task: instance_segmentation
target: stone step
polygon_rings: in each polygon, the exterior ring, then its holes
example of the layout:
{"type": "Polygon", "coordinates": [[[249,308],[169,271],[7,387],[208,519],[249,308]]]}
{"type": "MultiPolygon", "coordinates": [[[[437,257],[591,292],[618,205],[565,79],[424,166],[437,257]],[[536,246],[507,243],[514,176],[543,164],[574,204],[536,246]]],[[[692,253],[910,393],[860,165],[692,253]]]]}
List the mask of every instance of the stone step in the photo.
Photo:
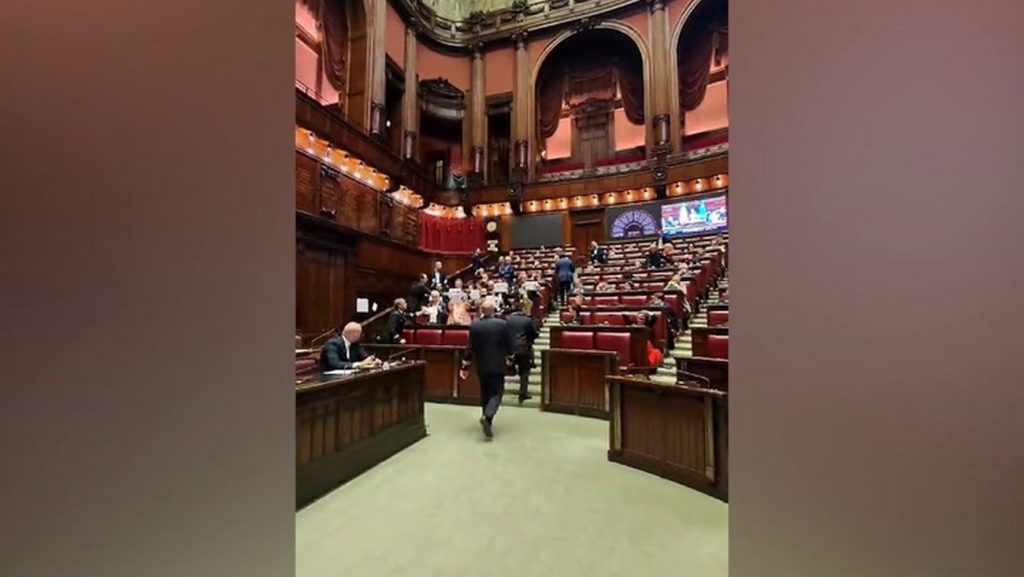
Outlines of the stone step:
{"type": "MultiPolygon", "coordinates": [[[[529,374],[528,379],[529,386],[535,386],[540,387],[542,380],[542,378],[539,370],[534,370],[529,374]]],[[[508,375],[505,380],[506,387],[514,387],[518,388],[519,385],[518,376],[508,375]]]]}

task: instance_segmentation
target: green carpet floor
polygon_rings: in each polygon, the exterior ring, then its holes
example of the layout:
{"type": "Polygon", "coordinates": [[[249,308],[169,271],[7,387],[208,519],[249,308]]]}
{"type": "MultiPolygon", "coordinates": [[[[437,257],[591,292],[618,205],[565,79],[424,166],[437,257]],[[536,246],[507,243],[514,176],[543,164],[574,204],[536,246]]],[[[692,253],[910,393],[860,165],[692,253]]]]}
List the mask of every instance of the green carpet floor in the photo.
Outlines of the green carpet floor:
{"type": "Polygon", "coordinates": [[[296,513],[296,577],[727,577],[728,506],[721,502],[652,475],[607,461],[608,425],[606,421],[545,413],[529,408],[503,407],[496,420],[494,442],[484,442],[478,422],[479,408],[428,403],[426,412],[430,436],[296,513]]]}

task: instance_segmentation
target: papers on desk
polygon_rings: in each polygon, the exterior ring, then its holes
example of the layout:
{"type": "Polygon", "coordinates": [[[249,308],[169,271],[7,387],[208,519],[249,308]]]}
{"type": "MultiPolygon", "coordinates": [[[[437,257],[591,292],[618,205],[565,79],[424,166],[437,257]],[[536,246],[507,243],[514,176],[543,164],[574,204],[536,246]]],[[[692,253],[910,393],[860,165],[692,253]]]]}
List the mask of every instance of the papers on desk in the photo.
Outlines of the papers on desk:
{"type": "Polygon", "coordinates": [[[326,371],[322,374],[333,376],[342,376],[354,374],[358,372],[358,369],[338,369],[336,370],[326,371]]]}
{"type": "Polygon", "coordinates": [[[300,349],[295,349],[296,355],[300,355],[312,353],[313,349],[307,348],[298,348],[300,349]]]}

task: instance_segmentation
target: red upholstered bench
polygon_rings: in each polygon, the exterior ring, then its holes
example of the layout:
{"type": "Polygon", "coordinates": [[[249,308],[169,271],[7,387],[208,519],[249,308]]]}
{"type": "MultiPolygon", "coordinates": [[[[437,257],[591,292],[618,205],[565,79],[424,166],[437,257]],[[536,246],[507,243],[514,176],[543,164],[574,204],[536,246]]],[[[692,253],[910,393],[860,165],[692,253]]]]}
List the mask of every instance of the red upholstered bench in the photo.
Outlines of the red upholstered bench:
{"type": "Polygon", "coordinates": [[[632,358],[631,349],[631,338],[629,333],[597,332],[594,336],[595,349],[615,352],[618,356],[618,362],[620,369],[628,369],[632,367],[636,361],[632,358]]]}
{"type": "Polygon", "coordinates": [[[619,300],[622,306],[642,306],[646,305],[647,301],[647,297],[643,295],[622,295],[619,300]]]}
{"type": "Polygon", "coordinates": [[[595,338],[595,333],[591,331],[566,331],[561,334],[561,339],[558,348],[567,349],[576,349],[589,350],[594,348],[595,338]]]}
{"type": "Polygon", "coordinates": [[[317,371],[317,366],[318,364],[316,360],[309,358],[304,358],[302,359],[297,359],[295,363],[296,368],[295,371],[296,377],[301,377],[313,374],[317,371]]]}
{"type": "Polygon", "coordinates": [[[711,358],[729,359],[728,348],[729,337],[726,335],[708,335],[708,351],[711,358]]]}
{"type": "Polygon", "coordinates": [[[600,325],[624,326],[623,314],[617,312],[594,312],[591,316],[587,324],[600,325]]]}
{"type": "Polygon", "coordinates": [[[595,306],[617,306],[619,303],[619,296],[611,296],[603,295],[601,296],[594,296],[592,299],[592,304],[595,306]]]}
{"type": "Polygon", "coordinates": [[[416,333],[415,329],[403,329],[402,334],[402,338],[406,340],[406,344],[416,344],[415,333],[416,333]]]}
{"type": "Polygon", "coordinates": [[[442,344],[442,329],[417,329],[416,334],[416,344],[425,345],[438,345],[442,344]]]}
{"type": "Polygon", "coordinates": [[[442,344],[446,345],[465,346],[468,344],[469,337],[469,333],[468,329],[445,329],[442,338],[442,344]]]}
{"type": "Polygon", "coordinates": [[[729,310],[712,310],[708,312],[708,326],[714,326],[727,325],[729,320],[729,310]]]}

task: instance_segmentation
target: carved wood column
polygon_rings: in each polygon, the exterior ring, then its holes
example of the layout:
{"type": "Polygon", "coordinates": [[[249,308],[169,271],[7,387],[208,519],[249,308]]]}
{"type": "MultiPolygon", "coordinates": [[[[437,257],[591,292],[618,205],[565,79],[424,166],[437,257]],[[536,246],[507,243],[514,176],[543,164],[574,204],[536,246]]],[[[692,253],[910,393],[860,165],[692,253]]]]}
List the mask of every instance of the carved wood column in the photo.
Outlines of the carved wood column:
{"type": "Polygon", "coordinates": [[[469,109],[470,128],[471,132],[467,172],[472,174],[477,178],[482,178],[485,172],[484,154],[486,143],[486,119],[485,82],[485,73],[482,44],[476,43],[472,47],[471,83],[469,109]]]}
{"type": "Polygon", "coordinates": [[[514,67],[515,81],[513,95],[512,116],[513,156],[512,168],[513,180],[522,181],[526,179],[531,165],[529,140],[531,132],[529,123],[530,113],[529,107],[532,100],[529,94],[529,62],[526,50],[526,32],[521,32],[512,36],[515,48],[515,56],[514,67]]]}
{"type": "Polygon", "coordinates": [[[416,37],[417,31],[414,26],[408,26],[405,39],[404,86],[402,113],[403,138],[402,151],[402,159],[417,160],[418,154],[419,104],[417,62],[417,42],[416,37]]]}
{"type": "Polygon", "coordinates": [[[647,88],[651,90],[652,118],[648,124],[651,137],[646,140],[655,147],[647,153],[649,157],[661,155],[671,151],[673,139],[671,133],[672,120],[671,101],[671,81],[670,66],[671,62],[669,44],[669,29],[664,0],[648,0],[650,12],[651,54],[651,77],[647,88]]]}
{"type": "Polygon", "coordinates": [[[387,0],[373,0],[372,5],[371,27],[372,33],[370,66],[371,70],[370,101],[370,134],[377,136],[382,135],[385,113],[386,69],[385,28],[387,0]]]}

